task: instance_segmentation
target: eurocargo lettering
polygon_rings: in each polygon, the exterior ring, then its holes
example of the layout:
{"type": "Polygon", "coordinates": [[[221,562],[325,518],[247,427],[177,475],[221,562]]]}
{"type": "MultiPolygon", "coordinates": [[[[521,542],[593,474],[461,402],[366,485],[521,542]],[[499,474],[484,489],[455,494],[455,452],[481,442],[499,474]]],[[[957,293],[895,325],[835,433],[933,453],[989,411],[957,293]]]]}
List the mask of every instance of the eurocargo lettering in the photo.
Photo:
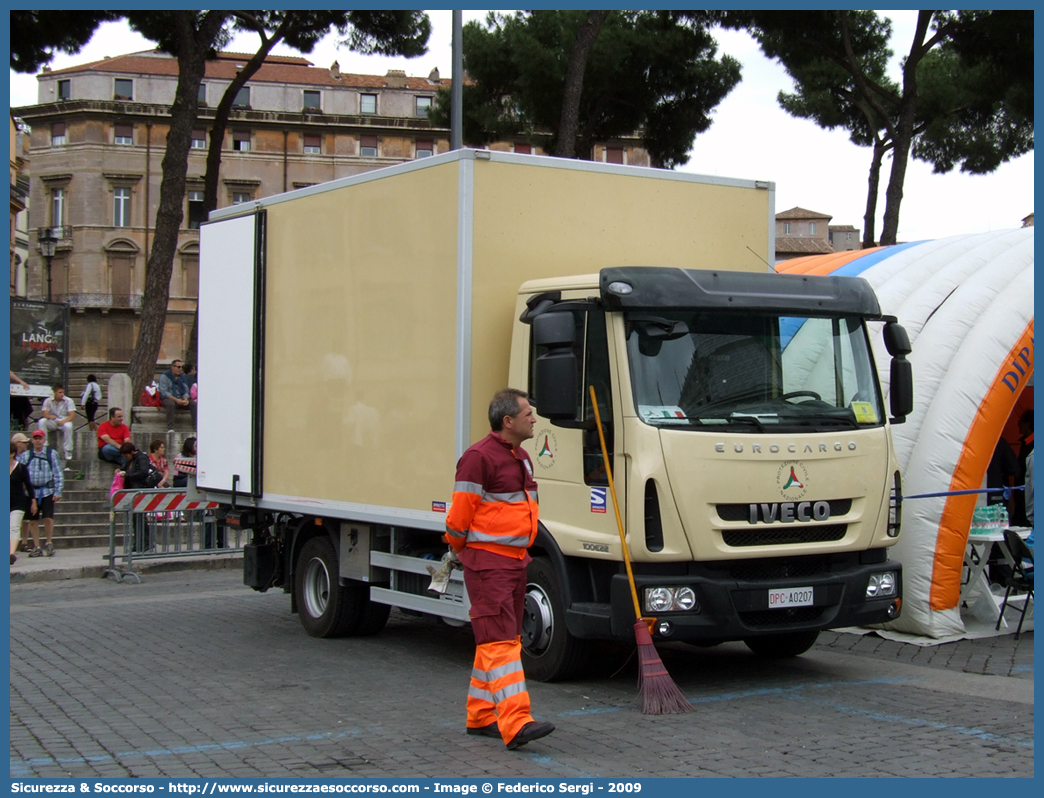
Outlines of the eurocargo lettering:
{"type": "Polygon", "coordinates": [[[282,587],[308,633],[316,637],[376,634],[394,607],[467,623],[469,601],[458,571],[444,594],[429,593],[429,566],[440,558],[456,459],[487,431],[486,405],[506,385],[530,391],[540,418],[528,447],[540,482],[541,524],[530,565],[523,644],[526,675],[537,680],[562,680],[583,670],[594,641],[633,642],[633,610],[613,511],[606,512],[606,479],[588,386],[595,387],[640,599],[659,639],[711,644],[738,639],[765,656],[806,652],[823,629],[883,622],[898,616],[902,593],[901,565],[887,557],[900,532],[901,482],[889,428],[912,409],[908,336],[861,278],[778,275],[769,267],[774,251],[774,184],[494,152],[461,150],[216,211],[201,229],[199,361],[209,383],[200,400],[197,486],[202,498],[221,502],[221,522],[250,530],[244,581],[259,591],[282,587]],[[888,407],[868,340],[875,326],[890,356],[888,407]]]}

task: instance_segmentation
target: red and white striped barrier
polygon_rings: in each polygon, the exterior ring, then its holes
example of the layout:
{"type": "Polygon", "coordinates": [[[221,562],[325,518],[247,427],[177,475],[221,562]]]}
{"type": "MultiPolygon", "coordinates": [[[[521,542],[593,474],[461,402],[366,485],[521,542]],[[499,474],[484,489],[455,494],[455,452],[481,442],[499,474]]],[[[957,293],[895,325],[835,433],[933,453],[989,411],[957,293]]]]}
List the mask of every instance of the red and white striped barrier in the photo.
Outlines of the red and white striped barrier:
{"type": "Polygon", "coordinates": [[[167,491],[158,493],[135,491],[118,491],[113,494],[113,510],[143,513],[147,512],[180,511],[217,508],[221,505],[217,502],[197,501],[189,501],[184,491],[167,491]]]}
{"type": "Polygon", "coordinates": [[[183,458],[179,456],[172,459],[172,463],[175,469],[180,472],[186,474],[196,474],[196,458],[183,458]]]}

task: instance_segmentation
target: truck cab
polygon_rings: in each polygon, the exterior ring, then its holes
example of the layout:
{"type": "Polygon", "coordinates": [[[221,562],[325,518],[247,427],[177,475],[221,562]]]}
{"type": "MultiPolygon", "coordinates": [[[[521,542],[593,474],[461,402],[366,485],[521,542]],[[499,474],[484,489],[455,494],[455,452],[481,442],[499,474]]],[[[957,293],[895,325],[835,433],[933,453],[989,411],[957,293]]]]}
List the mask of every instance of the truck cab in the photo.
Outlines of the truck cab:
{"type": "Polygon", "coordinates": [[[901,482],[867,325],[882,324],[891,355],[892,424],[909,412],[912,394],[906,334],[894,319],[883,318],[871,287],[861,279],[636,267],[603,269],[597,276],[527,282],[520,291],[512,351],[510,384],[530,389],[539,418],[534,439],[527,444],[540,486],[541,533],[534,547],[523,640],[527,671],[535,678],[564,678],[583,662],[589,639],[629,639],[635,619],[589,389],[594,386],[643,614],[657,619],[653,631],[660,639],[707,644],[740,639],[759,654],[790,655],[809,649],[821,629],[883,622],[896,618],[901,609],[902,567],[887,555],[900,533],[901,482]]]}

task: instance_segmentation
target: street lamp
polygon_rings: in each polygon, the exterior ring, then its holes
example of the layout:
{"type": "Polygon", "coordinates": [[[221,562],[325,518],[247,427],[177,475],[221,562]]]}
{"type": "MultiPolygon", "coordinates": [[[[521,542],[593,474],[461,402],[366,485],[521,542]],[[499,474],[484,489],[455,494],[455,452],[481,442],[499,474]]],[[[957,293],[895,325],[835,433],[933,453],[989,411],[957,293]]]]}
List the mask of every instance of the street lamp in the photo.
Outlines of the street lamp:
{"type": "Polygon", "coordinates": [[[38,239],[41,255],[46,259],[47,279],[47,300],[52,301],[52,260],[56,252],[57,247],[58,237],[54,235],[53,229],[49,227],[43,227],[38,229],[38,239]]]}

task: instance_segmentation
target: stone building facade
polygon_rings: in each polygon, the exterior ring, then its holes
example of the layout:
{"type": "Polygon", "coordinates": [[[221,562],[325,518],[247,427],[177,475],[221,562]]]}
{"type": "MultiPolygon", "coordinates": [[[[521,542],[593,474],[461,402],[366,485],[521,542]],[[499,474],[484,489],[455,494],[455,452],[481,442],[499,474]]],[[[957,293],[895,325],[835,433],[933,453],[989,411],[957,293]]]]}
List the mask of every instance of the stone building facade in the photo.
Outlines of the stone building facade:
{"type": "MultiPolygon", "coordinates": [[[[51,265],[52,298],[71,305],[70,362],[99,365],[99,371],[116,370],[129,359],[136,341],[147,258],[151,247],[162,178],[161,167],[177,80],[177,61],[168,55],[149,50],[39,74],[39,104],[13,110],[31,127],[32,171],[28,201],[31,245],[26,296],[47,296],[44,262],[35,243],[35,231],[46,226],[61,236],[51,265]]],[[[383,76],[341,74],[337,64],[322,69],[301,57],[272,56],[238,94],[223,141],[218,207],[224,207],[449,150],[449,130],[433,126],[426,115],[439,89],[448,85],[435,70],[422,79],[394,69],[383,76]]],[[[250,56],[221,52],[208,64],[199,95],[199,113],[189,158],[183,221],[171,280],[169,305],[159,362],[186,355],[198,293],[199,241],[206,157],[214,111],[225,90],[250,56]]],[[[632,140],[599,145],[591,157],[611,162],[648,165],[648,155],[632,140]]],[[[540,151],[521,138],[492,145],[493,149],[527,153],[540,151]]]]}
{"type": "Polygon", "coordinates": [[[809,255],[828,253],[832,251],[829,236],[829,223],[831,216],[802,208],[795,207],[776,214],[776,261],[809,255]]]}
{"type": "Polygon", "coordinates": [[[26,296],[26,263],[28,256],[27,223],[27,207],[29,188],[28,166],[29,144],[24,124],[12,114],[10,118],[10,224],[9,228],[10,244],[10,296],[26,296]]]}

